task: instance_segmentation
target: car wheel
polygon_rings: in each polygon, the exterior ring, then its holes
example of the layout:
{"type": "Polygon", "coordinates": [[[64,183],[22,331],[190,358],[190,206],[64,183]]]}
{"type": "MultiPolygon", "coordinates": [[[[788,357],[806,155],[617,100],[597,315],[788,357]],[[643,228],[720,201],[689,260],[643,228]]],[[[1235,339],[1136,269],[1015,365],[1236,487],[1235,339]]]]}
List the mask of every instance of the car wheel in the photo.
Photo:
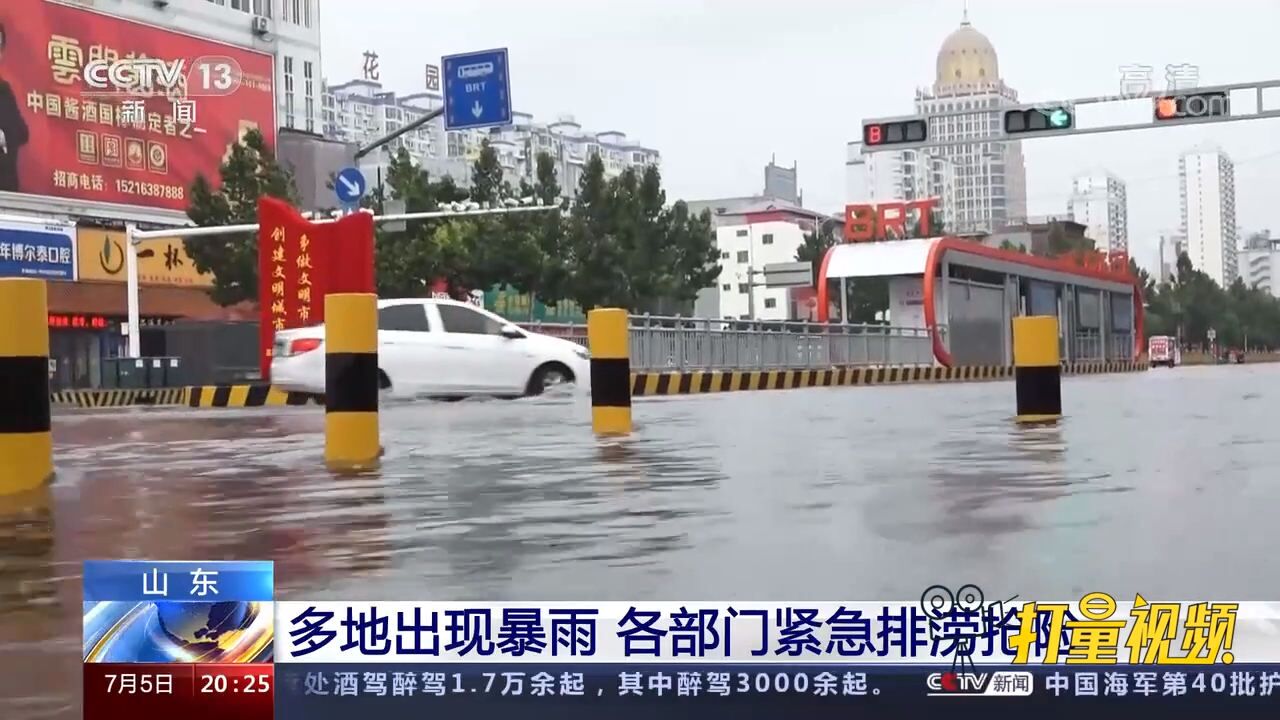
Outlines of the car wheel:
{"type": "Polygon", "coordinates": [[[574,383],[573,373],[563,364],[556,362],[550,362],[539,366],[531,376],[526,393],[528,395],[540,395],[550,388],[560,385],[574,383]]]}

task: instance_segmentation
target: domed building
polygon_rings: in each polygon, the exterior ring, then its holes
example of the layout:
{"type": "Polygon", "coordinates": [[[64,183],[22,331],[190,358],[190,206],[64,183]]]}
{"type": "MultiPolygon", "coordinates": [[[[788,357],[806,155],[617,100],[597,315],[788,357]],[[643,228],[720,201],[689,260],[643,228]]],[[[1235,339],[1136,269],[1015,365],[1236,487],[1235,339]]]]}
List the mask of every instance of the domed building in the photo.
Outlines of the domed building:
{"type": "MultiPolygon", "coordinates": [[[[998,131],[1002,118],[1001,108],[1018,104],[1017,93],[1001,80],[998,55],[990,40],[970,23],[966,12],[960,26],[945,38],[937,54],[935,80],[931,88],[917,90],[916,109],[918,113],[933,115],[974,109],[974,114],[939,118],[931,122],[930,135],[939,139],[956,139],[987,136],[998,131]]],[[[1019,141],[943,147],[926,151],[931,155],[945,159],[952,168],[954,197],[949,205],[949,229],[953,231],[989,231],[1026,218],[1026,191],[1025,164],[1019,141]]]]}
{"type": "MultiPolygon", "coordinates": [[[[975,144],[893,152],[863,153],[861,141],[850,143],[846,162],[850,203],[941,198],[942,219],[948,232],[988,232],[1026,218],[1025,165],[1019,142],[975,144]]],[[[916,90],[916,114],[934,115],[973,110],[972,114],[937,118],[930,123],[930,137],[943,140],[986,136],[996,132],[1002,120],[1001,108],[1017,104],[1017,93],[1001,80],[997,53],[989,39],[970,24],[966,13],[960,25],[944,39],[936,56],[936,79],[931,87],[916,90]]]]}

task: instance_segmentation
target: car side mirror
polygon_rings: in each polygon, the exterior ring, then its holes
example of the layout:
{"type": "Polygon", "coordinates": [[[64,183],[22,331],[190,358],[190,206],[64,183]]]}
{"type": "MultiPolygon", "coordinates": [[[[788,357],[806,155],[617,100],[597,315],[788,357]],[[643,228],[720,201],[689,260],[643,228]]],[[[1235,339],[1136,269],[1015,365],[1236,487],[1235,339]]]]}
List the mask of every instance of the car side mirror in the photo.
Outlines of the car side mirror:
{"type": "Polygon", "coordinates": [[[507,339],[521,339],[525,337],[522,331],[514,325],[509,324],[503,326],[500,330],[500,334],[507,339]]]}

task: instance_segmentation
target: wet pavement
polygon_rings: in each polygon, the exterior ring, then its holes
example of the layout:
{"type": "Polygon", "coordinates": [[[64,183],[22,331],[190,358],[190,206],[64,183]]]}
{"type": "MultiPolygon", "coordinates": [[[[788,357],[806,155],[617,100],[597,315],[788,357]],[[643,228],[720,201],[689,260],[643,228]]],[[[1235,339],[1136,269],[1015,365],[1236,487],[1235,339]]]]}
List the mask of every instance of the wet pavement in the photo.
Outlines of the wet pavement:
{"type": "Polygon", "coordinates": [[[1056,427],[1022,429],[1012,424],[1012,383],[814,389],[637,400],[634,437],[602,444],[591,437],[586,399],[561,395],[531,400],[396,404],[383,409],[384,468],[374,476],[338,478],[322,470],[323,412],[315,407],[244,410],[122,409],[55,416],[58,479],[34,497],[0,501],[0,719],[79,718],[80,562],[85,558],[275,559],[278,597],[296,599],[911,599],[929,584],[977,582],[993,594],[1065,600],[1095,589],[1176,599],[1280,597],[1280,575],[1270,571],[1280,479],[1280,364],[1188,368],[1068,379],[1064,384],[1065,420],[1056,427]]]}

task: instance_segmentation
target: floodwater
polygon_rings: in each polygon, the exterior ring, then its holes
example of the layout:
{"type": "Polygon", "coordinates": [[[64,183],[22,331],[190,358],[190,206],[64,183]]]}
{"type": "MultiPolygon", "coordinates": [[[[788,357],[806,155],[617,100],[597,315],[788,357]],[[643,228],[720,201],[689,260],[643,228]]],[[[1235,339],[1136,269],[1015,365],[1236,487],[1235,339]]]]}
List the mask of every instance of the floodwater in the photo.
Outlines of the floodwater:
{"type": "Polygon", "coordinates": [[[911,600],[930,584],[978,583],[992,595],[1067,600],[1093,590],[1181,599],[1274,599],[1280,596],[1280,575],[1270,571],[1280,490],[1280,364],[1157,369],[1146,373],[1066,379],[1063,388],[1065,419],[1056,427],[1015,427],[1012,383],[812,389],[637,400],[633,438],[605,443],[591,437],[587,401],[566,395],[531,400],[396,404],[383,409],[383,471],[357,478],[331,476],[322,467],[323,415],[319,407],[212,411],[121,409],[55,416],[58,476],[52,487],[32,497],[0,499],[0,713],[7,720],[80,717],[80,562],[86,558],[273,559],[280,599],[710,599],[911,600]]]}

